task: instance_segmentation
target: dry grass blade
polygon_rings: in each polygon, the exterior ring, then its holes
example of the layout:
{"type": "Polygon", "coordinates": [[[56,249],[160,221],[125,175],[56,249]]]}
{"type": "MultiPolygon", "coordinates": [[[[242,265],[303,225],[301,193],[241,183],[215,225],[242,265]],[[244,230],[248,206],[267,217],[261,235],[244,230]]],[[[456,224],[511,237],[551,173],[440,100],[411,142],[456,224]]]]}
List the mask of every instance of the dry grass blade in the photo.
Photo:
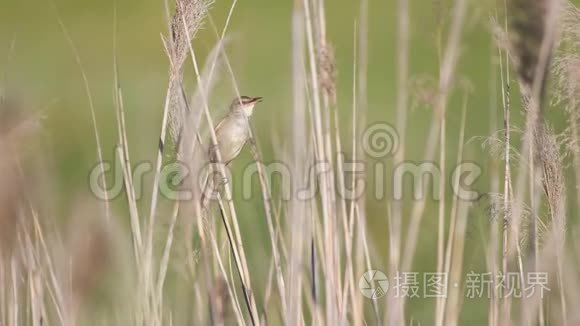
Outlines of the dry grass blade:
{"type": "Polygon", "coordinates": [[[181,122],[180,118],[184,116],[180,110],[185,110],[185,105],[181,102],[182,92],[183,64],[187,57],[191,39],[200,27],[202,21],[206,14],[210,2],[203,0],[179,0],[176,5],[176,10],[170,27],[171,38],[169,48],[165,47],[170,61],[170,75],[163,113],[153,185],[148,223],[147,223],[145,243],[143,255],[143,273],[141,277],[146,297],[152,300],[147,299],[144,309],[146,315],[151,314],[152,321],[160,324],[160,307],[156,306],[155,301],[159,303],[154,294],[156,288],[153,283],[153,237],[156,217],[161,171],[166,138],[166,134],[169,116],[173,117],[171,127],[173,131],[173,136],[176,143],[181,129],[181,122]],[[153,307],[148,306],[150,300],[153,307]]]}
{"type": "Polygon", "coordinates": [[[136,198],[135,189],[133,181],[133,173],[130,171],[132,167],[129,152],[129,147],[126,128],[125,117],[124,104],[121,85],[119,77],[119,70],[117,58],[117,12],[115,7],[115,12],[113,34],[113,61],[114,79],[115,83],[114,88],[118,135],[119,139],[120,148],[117,149],[123,169],[123,173],[128,204],[131,223],[131,230],[133,234],[134,252],[137,266],[140,266],[143,250],[143,243],[139,215],[136,198]]]}
{"type": "MultiPolygon", "coordinates": [[[[93,131],[97,150],[97,155],[99,162],[104,162],[100,136],[96,116],[92,94],[88,78],[86,73],[79,53],[70,35],[58,13],[56,6],[53,1],[52,4],[56,13],[58,23],[61,30],[64,35],[73,54],[76,62],[80,71],[89,106],[93,131]]],[[[104,207],[105,215],[109,222],[111,215],[109,204],[109,198],[107,198],[108,194],[105,193],[104,207]]],[[[103,177],[103,189],[108,189],[106,180],[103,177]]],[[[105,175],[104,167],[100,164],[101,175],[105,175]]]]}
{"type": "MultiPolygon", "coordinates": [[[[211,78],[213,70],[209,68],[216,67],[216,63],[219,59],[218,52],[222,45],[219,41],[208,56],[201,79],[202,83],[196,90],[193,96],[194,106],[189,105],[186,99],[183,99],[186,108],[184,116],[180,117],[182,122],[181,140],[177,147],[176,158],[186,166],[185,171],[179,171],[187,176],[187,171],[199,171],[203,160],[196,157],[195,152],[197,145],[202,146],[196,141],[198,133],[202,103],[202,99],[207,97],[215,85],[217,78],[211,78]]],[[[159,271],[157,275],[157,286],[158,296],[162,295],[173,241],[174,231],[179,213],[181,201],[177,200],[174,203],[164,248],[159,267],[159,271]]],[[[184,189],[195,189],[197,179],[194,177],[195,173],[191,173],[191,178],[184,179],[184,189]]],[[[185,97],[182,91],[182,96],[185,97]]]]}
{"type": "MultiPolygon", "coordinates": [[[[398,15],[397,26],[398,31],[397,50],[397,93],[396,126],[402,146],[395,154],[394,163],[396,165],[400,164],[405,159],[405,150],[407,119],[408,101],[409,55],[410,12],[409,5],[409,0],[399,0],[397,3],[397,11],[398,15]]],[[[389,217],[390,234],[389,239],[390,243],[389,256],[389,271],[390,275],[394,275],[400,270],[401,240],[403,232],[402,225],[403,203],[400,201],[393,201],[390,206],[391,207],[389,217]]],[[[402,323],[404,319],[403,312],[403,304],[389,292],[387,300],[387,311],[390,324],[398,324],[402,323]]]]}
{"type": "MultiPolygon", "coordinates": [[[[465,17],[467,4],[465,0],[456,0],[453,11],[453,21],[450,29],[450,33],[439,76],[439,90],[434,110],[434,115],[435,119],[431,125],[425,148],[424,160],[431,161],[434,159],[437,145],[440,125],[440,121],[444,116],[446,111],[448,98],[459,54],[459,44],[462,32],[465,17]]],[[[411,269],[417,243],[417,238],[422,217],[425,209],[426,202],[424,199],[415,203],[411,215],[411,220],[404,249],[403,259],[401,269],[406,272],[411,269]]]]}
{"type": "MultiPolygon", "coordinates": [[[[308,160],[309,147],[307,139],[306,93],[306,77],[304,73],[305,59],[305,42],[304,13],[303,2],[299,0],[294,0],[292,19],[292,77],[293,97],[292,120],[292,135],[291,154],[294,159],[290,161],[292,174],[299,177],[295,178],[296,184],[296,189],[305,189],[306,183],[303,178],[308,160]]],[[[291,217],[288,223],[288,229],[291,235],[290,240],[290,250],[286,275],[288,290],[286,301],[288,305],[287,314],[285,322],[289,325],[299,324],[303,309],[302,304],[302,289],[304,280],[303,267],[307,260],[304,248],[309,243],[310,227],[310,217],[307,213],[307,204],[294,196],[288,206],[287,215],[291,217]]]]}
{"type": "MultiPolygon", "coordinates": [[[[328,96],[334,95],[327,91],[333,88],[326,84],[326,92],[321,84],[319,63],[321,63],[317,54],[322,48],[327,46],[323,5],[323,0],[314,1],[304,0],[307,44],[312,92],[312,119],[314,127],[316,160],[329,165],[329,169],[318,175],[318,184],[320,188],[320,194],[322,211],[324,244],[324,261],[323,265],[325,273],[326,323],[333,324],[337,322],[341,290],[340,271],[337,267],[338,262],[337,251],[337,228],[336,221],[337,217],[333,175],[334,171],[331,158],[332,149],[330,131],[329,107],[332,99],[328,96]]],[[[328,71],[327,75],[331,77],[335,73],[328,71]]],[[[334,65],[326,63],[327,68],[334,65]]],[[[332,82],[328,78],[324,82],[332,82]]]]}

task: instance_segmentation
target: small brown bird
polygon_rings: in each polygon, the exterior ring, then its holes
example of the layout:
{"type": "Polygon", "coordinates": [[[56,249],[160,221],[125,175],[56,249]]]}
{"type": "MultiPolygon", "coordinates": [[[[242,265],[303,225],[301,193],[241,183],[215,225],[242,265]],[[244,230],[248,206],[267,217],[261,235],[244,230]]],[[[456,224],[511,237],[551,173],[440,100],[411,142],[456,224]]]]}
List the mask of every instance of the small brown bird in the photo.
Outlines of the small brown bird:
{"type": "MultiPolygon", "coordinates": [[[[250,135],[248,120],[252,115],[254,107],[257,103],[261,102],[262,97],[254,97],[242,96],[233,100],[230,106],[229,112],[225,116],[217,125],[215,129],[217,144],[221,157],[221,162],[227,165],[239,155],[243,147],[249,139],[250,135]]],[[[209,149],[210,162],[218,162],[215,146],[209,149]]]]}
{"type": "MultiPolygon", "coordinates": [[[[252,116],[254,107],[256,104],[262,101],[262,97],[254,97],[242,96],[233,100],[230,106],[229,111],[216,126],[215,130],[217,146],[210,146],[208,155],[211,163],[218,163],[217,153],[216,148],[219,148],[221,163],[228,165],[236,158],[238,157],[242,149],[250,137],[250,128],[248,119],[252,116]]],[[[201,207],[206,208],[209,202],[211,192],[214,192],[217,184],[227,182],[227,180],[222,180],[218,170],[214,169],[208,179],[202,196],[201,207]]]]}

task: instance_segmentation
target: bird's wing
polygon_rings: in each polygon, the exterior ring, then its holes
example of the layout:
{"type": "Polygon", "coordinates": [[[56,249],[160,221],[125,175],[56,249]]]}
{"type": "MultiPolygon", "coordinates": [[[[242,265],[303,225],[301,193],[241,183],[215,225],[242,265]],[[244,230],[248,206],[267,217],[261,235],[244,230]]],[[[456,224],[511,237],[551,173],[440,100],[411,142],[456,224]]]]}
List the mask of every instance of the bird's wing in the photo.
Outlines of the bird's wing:
{"type": "Polygon", "coordinates": [[[215,127],[214,130],[216,134],[217,134],[220,129],[223,125],[224,121],[226,121],[229,114],[225,114],[227,115],[224,115],[215,127]]]}
{"type": "MultiPolygon", "coordinates": [[[[219,143],[216,145],[220,146],[220,141],[218,140],[224,138],[219,136],[223,131],[222,129],[228,120],[228,114],[224,115],[226,116],[223,116],[214,129],[214,131],[216,135],[216,141],[219,143]]],[[[216,153],[215,148],[213,145],[213,141],[211,138],[211,134],[210,136],[208,150],[208,154],[210,158],[211,161],[215,161],[217,159],[216,157],[216,153]]]]}

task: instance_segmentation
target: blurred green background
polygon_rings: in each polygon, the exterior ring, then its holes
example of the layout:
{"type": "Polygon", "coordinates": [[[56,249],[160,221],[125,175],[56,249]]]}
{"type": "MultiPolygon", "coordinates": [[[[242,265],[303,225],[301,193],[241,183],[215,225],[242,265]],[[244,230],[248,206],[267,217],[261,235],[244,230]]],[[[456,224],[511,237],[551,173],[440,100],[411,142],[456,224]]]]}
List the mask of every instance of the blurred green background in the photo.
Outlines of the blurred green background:
{"type": "MultiPolygon", "coordinates": [[[[159,35],[167,33],[163,0],[112,0],[94,1],[59,0],[9,1],[0,2],[0,73],[5,73],[6,85],[44,114],[43,140],[47,165],[54,169],[56,207],[64,217],[72,200],[88,194],[88,171],[98,162],[87,97],[77,62],[58,24],[59,15],[77,47],[90,84],[105,157],[111,160],[117,135],[115,118],[113,84],[113,23],[116,6],[119,72],[125,103],[130,149],[133,162],[153,160],[156,154],[167,81],[168,62],[159,35]]],[[[292,1],[240,0],[234,12],[229,30],[230,40],[227,49],[242,94],[265,97],[264,103],[257,108],[254,117],[258,140],[266,161],[274,160],[274,140],[283,141],[288,132],[290,111],[292,106],[291,37],[292,1]]],[[[467,109],[466,139],[490,134],[490,111],[500,118],[498,72],[494,71],[497,51],[490,36],[489,15],[495,13],[493,3],[471,1],[464,32],[457,74],[458,80],[467,80],[472,86],[467,109]]],[[[368,122],[395,121],[397,8],[394,1],[369,0],[369,20],[368,122]]],[[[352,68],[355,26],[359,20],[359,2],[350,0],[326,1],[328,37],[335,48],[338,72],[338,107],[342,120],[343,140],[348,146],[352,96],[352,68]]],[[[449,19],[450,1],[432,1],[412,0],[410,69],[412,80],[438,79],[438,38],[447,34],[442,28],[449,19]]],[[[266,226],[262,217],[262,206],[259,198],[251,202],[239,202],[240,216],[249,216],[242,220],[242,234],[249,234],[246,246],[250,254],[251,265],[264,267],[252,276],[257,279],[267,276],[268,263],[257,258],[270,251],[266,226]]],[[[430,111],[412,96],[409,109],[406,150],[408,160],[421,160],[428,128],[431,123],[430,111]]],[[[372,251],[383,261],[374,261],[375,268],[386,271],[388,250],[385,201],[369,200],[367,212],[372,251]]],[[[416,271],[435,271],[436,209],[425,215],[416,260],[416,271]]],[[[447,131],[448,165],[455,162],[463,91],[459,86],[453,91],[447,114],[447,131]]],[[[475,218],[470,229],[465,270],[484,270],[481,226],[489,222],[475,218]]],[[[483,193],[489,191],[489,175],[490,157],[480,145],[480,139],[466,145],[466,158],[478,162],[485,171],[477,186],[483,193]]],[[[466,299],[461,324],[483,324],[487,314],[487,301],[466,299]]],[[[212,97],[213,111],[222,113],[235,93],[225,70],[221,81],[212,97]]],[[[216,36],[208,23],[192,43],[201,58],[215,45],[216,36]]],[[[422,324],[430,324],[433,308],[431,301],[411,300],[410,315],[422,324]]],[[[209,12],[221,32],[232,1],[216,0],[209,12]]],[[[558,132],[563,118],[559,112],[549,112],[550,118],[558,132]]],[[[252,160],[247,150],[234,166],[240,167],[252,160]]],[[[121,218],[126,218],[122,197],[115,206],[121,218]]],[[[194,85],[192,72],[188,67],[186,78],[190,91],[194,85]]],[[[144,211],[148,211],[148,192],[141,201],[144,211]]],[[[522,120],[514,113],[516,123],[522,120]]]]}

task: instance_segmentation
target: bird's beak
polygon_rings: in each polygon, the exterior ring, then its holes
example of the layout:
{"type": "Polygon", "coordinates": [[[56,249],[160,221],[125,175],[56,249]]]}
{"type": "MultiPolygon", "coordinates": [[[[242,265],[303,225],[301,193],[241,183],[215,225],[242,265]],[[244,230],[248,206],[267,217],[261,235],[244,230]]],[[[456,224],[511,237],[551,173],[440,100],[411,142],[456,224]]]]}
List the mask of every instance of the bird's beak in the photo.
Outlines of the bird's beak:
{"type": "Polygon", "coordinates": [[[262,97],[256,97],[252,99],[252,103],[258,103],[262,102],[262,97]]]}

